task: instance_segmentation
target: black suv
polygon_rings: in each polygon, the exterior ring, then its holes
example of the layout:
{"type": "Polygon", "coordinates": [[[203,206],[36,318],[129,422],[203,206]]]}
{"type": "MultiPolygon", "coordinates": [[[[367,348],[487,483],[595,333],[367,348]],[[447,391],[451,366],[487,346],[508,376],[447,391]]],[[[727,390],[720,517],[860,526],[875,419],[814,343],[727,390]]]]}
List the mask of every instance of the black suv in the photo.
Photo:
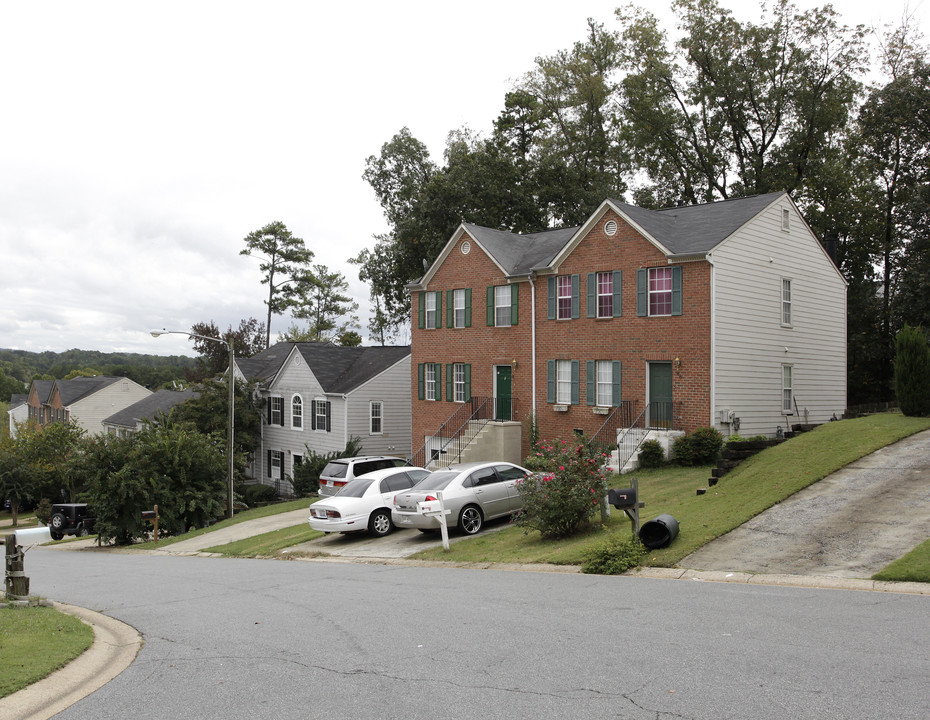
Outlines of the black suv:
{"type": "Polygon", "coordinates": [[[53,504],[48,525],[52,539],[60,540],[66,535],[85,536],[93,532],[95,519],[90,513],[87,504],[73,503],[53,504]]]}

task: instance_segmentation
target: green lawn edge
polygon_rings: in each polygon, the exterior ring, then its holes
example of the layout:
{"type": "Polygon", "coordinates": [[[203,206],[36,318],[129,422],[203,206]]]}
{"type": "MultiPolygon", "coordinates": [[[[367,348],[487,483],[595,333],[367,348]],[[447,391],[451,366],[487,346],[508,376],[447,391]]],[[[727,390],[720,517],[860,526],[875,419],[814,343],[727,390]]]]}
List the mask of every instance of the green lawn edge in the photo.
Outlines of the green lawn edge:
{"type": "MultiPolygon", "coordinates": [[[[643,566],[673,567],[682,559],[708,542],[727,533],[770,507],[865,455],[930,427],[930,418],[913,418],[891,413],[828,423],[757,454],[723,477],[715,487],[706,486],[711,468],[683,468],[671,466],[655,470],[640,470],[629,476],[613,476],[610,487],[627,487],[632,476],[638,477],[641,500],[647,504],[640,514],[641,523],[662,514],[670,514],[679,522],[680,534],[668,548],[650,551],[643,560],[643,566]],[[701,495],[696,494],[700,487],[707,491],[701,495]]],[[[588,532],[563,540],[543,540],[539,534],[513,527],[454,544],[448,552],[440,547],[423,551],[411,557],[424,560],[462,562],[546,563],[580,565],[587,549],[621,534],[631,534],[631,523],[615,509],[607,523],[596,520],[588,532]]]]}
{"type": "Polygon", "coordinates": [[[94,633],[92,628],[77,618],[47,606],[17,607],[0,605],[0,698],[5,697],[45,677],[67,664],[80,655],[94,643],[94,633]]]}

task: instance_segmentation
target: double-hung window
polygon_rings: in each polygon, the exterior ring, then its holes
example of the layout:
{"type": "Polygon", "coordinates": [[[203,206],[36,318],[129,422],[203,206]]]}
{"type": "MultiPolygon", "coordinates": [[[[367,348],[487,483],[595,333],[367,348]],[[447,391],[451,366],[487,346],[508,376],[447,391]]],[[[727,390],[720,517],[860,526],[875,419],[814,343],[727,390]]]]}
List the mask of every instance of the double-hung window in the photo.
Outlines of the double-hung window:
{"type": "Polygon", "coordinates": [[[682,270],[681,266],[644,268],[637,271],[637,316],[670,316],[682,314],[682,270]]]}
{"type": "Polygon", "coordinates": [[[465,402],[465,364],[461,363],[455,363],[453,367],[453,396],[455,402],[465,402]]]}
{"type": "Polygon", "coordinates": [[[587,274],[587,318],[603,318],[622,317],[621,293],[622,289],[622,271],[607,271],[587,274]]]}
{"type": "Polygon", "coordinates": [[[418,327],[421,329],[436,329],[442,327],[442,295],[441,291],[419,292],[418,309],[418,327]]]}
{"type": "Polygon", "coordinates": [[[621,399],[621,361],[598,360],[600,361],[586,361],[586,401],[588,405],[596,405],[602,407],[619,406],[621,399]]]}
{"type": "Polygon", "coordinates": [[[783,278],[782,281],[782,317],[781,324],[785,326],[790,326],[792,322],[792,309],[791,286],[791,279],[783,278]]]}
{"type": "Polygon", "coordinates": [[[319,399],[311,401],[311,410],[310,414],[311,420],[311,429],[328,432],[331,432],[331,402],[324,399],[319,399]]]}
{"type": "Polygon", "coordinates": [[[516,283],[511,285],[491,286],[487,288],[486,321],[487,326],[498,327],[510,327],[518,324],[519,310],[518,304],[519,294],[519,287],[516,283]]]}
{"type": "Polygon", "coordinates": [[[417,371],[418,375],[418,396],[419,400],[437,401],[442,399],[441,394],[441,365],[437,363],[423,363],[418,365],[417,371]]]}
{"type": "Polygon", "coordinates": [[[370,429],[369,434],[374,435],[381,435],[383,431],[383,406],[381,401],[371,401],[370,406],[370,429]]]}
{"type": "Polygon", "coordinates": [[[577,360],[547,360],[547,402],[560,405],[578,404],[579,400],[580,365],[577,360]]]}
{"type": "Polygon", "coordinates": [[[447,291],[447,305],[449,317],[447,319],[447,326],[457,328],[471,327],[471,289],[456,289],[447,291]]]}
{"type": "Polygon", "coordinates": [[[273,396],[269,398],[268,413],[268,423],[272,425],[284,426],[283,402],[283,398],[273,396]]]}
{"type": "Polygon", "coordinates": [[[571,319],[578,318],[580,307],[579,296],[580,276],[576,274],[548,278],[547,318],[551,320],[571,319]]]}
{"type": "Polygon", "coordinates": [[[782,368],[782,414],[793,414],[793,379],[792,366],[784,365],[782,368]]]}

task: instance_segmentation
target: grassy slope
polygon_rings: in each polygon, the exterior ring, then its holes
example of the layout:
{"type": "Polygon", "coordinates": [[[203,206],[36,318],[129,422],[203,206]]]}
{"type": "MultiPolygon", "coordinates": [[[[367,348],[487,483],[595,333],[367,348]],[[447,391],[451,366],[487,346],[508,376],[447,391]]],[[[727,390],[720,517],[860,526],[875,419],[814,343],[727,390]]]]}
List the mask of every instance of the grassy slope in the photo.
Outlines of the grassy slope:
{"type": "MultiPolygon", "coordinates": [[[[929,418],[907,418],[897,414],[887,414],[827,424],[759,454],[743,463],[702,496],[695,493],[697,488],[706,486],[710,468],[670,468],[637,472],[641,500],[647,504],[641,512],[641,522],[667,512],[680,523],[680,534],[670,547],[650,552],[643,564],[654,566],[673,566],[686,555],[796,492],[851,462],[879,448],[930,427],[929,418]]],[[[561,564],[580,564],[585,549],[615,534],[630,533],[630,523],[615,510],[606,526],[596,523],[590,532],[567,540],[544,542],[536,532],[526,534],[516,527],[453,545],[449,552],[440,549],[426,550],[415,557],[427,559],[484,562],[545,562],[561,564]]],[[[612,485],[619,488],[628,485],[627,478],[615,477],[612,485]]]]}
{"type": "Polygon", "coordinates": [[[69,662],[90,647],[94,637],[92,628],[75,617],[61,613],[53,608],[47,607],[12,608],[0,608],[0,697],[4,697],[48,675],[69,662]]]}

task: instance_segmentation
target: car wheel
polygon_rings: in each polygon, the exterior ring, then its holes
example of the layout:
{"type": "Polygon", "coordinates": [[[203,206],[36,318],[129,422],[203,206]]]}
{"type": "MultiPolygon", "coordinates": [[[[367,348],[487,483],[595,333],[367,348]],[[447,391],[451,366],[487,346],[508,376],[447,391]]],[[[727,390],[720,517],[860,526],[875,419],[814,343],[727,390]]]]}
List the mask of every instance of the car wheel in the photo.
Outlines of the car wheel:
{"type": "Polygon", "coordinates": [[[377,537],[381,537],[390,533],[393,529],[393,524],[391,518],[390,513],[384,509],[380,509],[371,514],[368,525],[368,529],[370,534],[377,537]]]}
{"type": "Polygon", "coordinates": [[[64,536],[63,533],[54,531],[50,531],[50,534],[52,539],[57,541],[63,539],[64,536]]]}
{"type": "Polygon", "coordinates": [[[477,533],[481,530],[483,523],[483,518],[480,509],[474,505],[468,505],[460,512],[458,524],[459,529],[464,533],[468,535],[473,535],[477,533]]]}
{"type": "Polygon", "coordinates": [[[65,528],[67,524],[67,520],[65,516],[61,513],[54,513],[51,517],[49,523],[50,528],[56,531],[61,531],[65,528]]]}
{"type": "Polygon", "coordinates": [[[86,527],[82,523],[78,528],[76,535],[80,537],[84,537],[89,535],[89,533],[86,527]]]}

